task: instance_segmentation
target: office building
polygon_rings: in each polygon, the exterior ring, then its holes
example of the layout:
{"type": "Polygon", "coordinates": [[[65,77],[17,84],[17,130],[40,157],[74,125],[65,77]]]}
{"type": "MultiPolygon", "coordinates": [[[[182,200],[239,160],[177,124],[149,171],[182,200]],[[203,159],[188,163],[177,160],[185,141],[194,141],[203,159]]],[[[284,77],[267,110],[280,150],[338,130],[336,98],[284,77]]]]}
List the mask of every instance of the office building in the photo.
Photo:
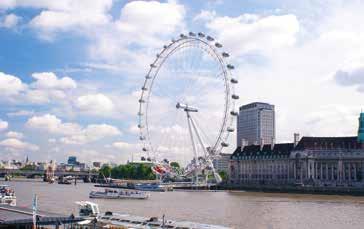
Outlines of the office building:
{"type": "Polygon", "coordinates": [[[266,103],[257,102],[244,105],[239,108],[239,113],[237,121],[237,146],[248,145],[271,144],[273,144],[275,140],[275,114],[274,105],[266,103]]]}

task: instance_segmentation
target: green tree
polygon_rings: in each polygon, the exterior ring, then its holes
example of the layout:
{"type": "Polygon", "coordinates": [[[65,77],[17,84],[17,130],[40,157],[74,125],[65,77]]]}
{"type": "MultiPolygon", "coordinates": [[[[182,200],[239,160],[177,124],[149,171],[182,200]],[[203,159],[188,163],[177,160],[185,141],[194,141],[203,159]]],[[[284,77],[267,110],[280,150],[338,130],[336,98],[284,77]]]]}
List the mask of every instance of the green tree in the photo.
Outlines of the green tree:
{"type": "Polygon", "coordinates": [[[104,165],[99,171],[100,175],[102,176],[109,177],[111,174],[111,170],[112,170],[110,166],[106,165],[104,165]]]}
{"type": "Polygon", "coordinates": [[[220,171],[218,172],[222,180],[223,183],[224,181],[224,183],[228,181],[228,175],[226,171],[220,171]]]}
{"type": "Polygon", "coordinates": [[[36,166],[34,165],[26,165],[23,167],[19,169],[22,170],[29,170],[27,171],[31,170],[35,170],[36,166]]]}
{"type": "Polygon", "coordinates": [[[171,162],[170,165],[171,167],[179,169],[180,167],[179,163],[177,162],[171,162]]]}

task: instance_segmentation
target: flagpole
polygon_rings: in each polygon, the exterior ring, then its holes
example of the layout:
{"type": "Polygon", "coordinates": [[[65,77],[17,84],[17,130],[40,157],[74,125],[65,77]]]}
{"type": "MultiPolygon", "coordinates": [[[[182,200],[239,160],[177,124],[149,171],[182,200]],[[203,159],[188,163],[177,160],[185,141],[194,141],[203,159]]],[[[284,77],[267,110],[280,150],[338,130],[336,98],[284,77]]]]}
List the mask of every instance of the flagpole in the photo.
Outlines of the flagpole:
{"type": "Polygon", "coordinates": [[[34,194],[33,199],[32,210],[33,208],[33,229],[36,229],[36,227],[37,221],[36,223],[37,217],[37,196],[38,195],[34,194]]]}

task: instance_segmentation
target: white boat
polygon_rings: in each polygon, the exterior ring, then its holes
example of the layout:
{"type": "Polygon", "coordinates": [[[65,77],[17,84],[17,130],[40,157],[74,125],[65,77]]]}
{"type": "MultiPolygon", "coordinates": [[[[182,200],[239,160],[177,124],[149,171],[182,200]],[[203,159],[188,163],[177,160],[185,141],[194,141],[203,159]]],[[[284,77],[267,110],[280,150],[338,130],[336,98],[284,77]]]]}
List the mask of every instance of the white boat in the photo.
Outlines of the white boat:
{"type": "Polygon", "coordinates": [[[81,202],[76,202],[79,206],[79,215],[85,219],[83,222],[79,223],[79,228],[88,228],[92,227],[103,228],[112,228],[135,229],[189,229],[229,229],[229,227],[222,226],[218,225],[204,224],[186,221],[180,221],[166,220],[165,217],[160,219],[156,217],[146,218],[148,217],[135,216],[127,214],[120,214],[111,212],[107,212],[100,214],[99,210],[98,205],[92,202],[86,201],[79,201],[81,202]]]}
{"type": "Polygon", "coordinates": [[[16,206],[16,198],[14,190],[9,187],[11,186],[5,185],[0,185],[0,205],[4,204],[14,206],[16,206]]]}
{"type": "Polygon", "coordinates": [[[150,197],[149,193],[141,191],[136,190],[124,189],[110,189],[108,188],[103,191],[91,191],[89,195],[90,198],[95,198],[114,199],[146,199],[150,197]]]}

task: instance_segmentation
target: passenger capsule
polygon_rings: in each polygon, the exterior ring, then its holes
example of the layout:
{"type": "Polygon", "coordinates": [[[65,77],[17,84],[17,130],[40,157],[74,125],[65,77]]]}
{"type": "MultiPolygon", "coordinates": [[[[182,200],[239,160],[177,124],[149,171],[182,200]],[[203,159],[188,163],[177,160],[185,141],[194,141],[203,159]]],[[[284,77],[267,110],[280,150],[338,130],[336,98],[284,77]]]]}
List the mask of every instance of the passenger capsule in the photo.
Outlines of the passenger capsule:
{"type": "Polygon", "coordinates": [[[232,111],[229,113],[233,116],[237,116],[238,114],[238,112],[234,111],[232,111]]]}
{"type": "Polygon", "coordinates": [[[205,38],[209,41],[214,41],[214,38],[210,37],[212,36],[208,36],[205,38]]]}
{"type": "Polygon", "coordinates": [[[145,78],[147,79],[151,79],[152,77],[148,75],[146,75],[145,78]]]}
{"type": "Polygon", "coordinates": [[[143,147],[142,150],[144,151],[148,151],[147,148],[143,147]]]}
{"type": "Polygon", "coordinates": [[[142,124],[138,124],[138,128],[143,128],[144,126],[142,124]]]}
{"type": "Polygon", "coordinates": [[[230,127],[228,127],[227,130],[229,132],[234,132],[236,130],[234,128],[230,127]]]}
{"type": "Polygon", "coordinates": [[[173,44],[174,43],[177,41],[174,39],[171,40],[173,44]]]}
{"type": "Polygon", "coordinates": [[[234,94],[232,95],[232,99],[237,99],[235,100],[239,99],[239,96],[234,94]]]}
{"type": "Polygon", "coordinates": [[[139,103],[145,103],[145,100],[143,99],[139,99],[139,103]]]}
{"type": "Polygon", "coordinates": [[[189,36],[195,37],[197,35],[195,33],[191,32],[189,32],[189,36]]]}
{"type": "Polygon", "coordinates": [[[223,147],[228,147],[230,145],[228,143],[224,142],[222,142],[221,145],[223,147]]]}
{"type": "Polygon", "coordinates": [[[222,55],[224,57],[229,57],[229,54],[225,52],[223,52],[222,55]]]}
{"type": "Polygon", "coordinates": [[[199,31],[198,36],[202,38],[205,37],[205,33],[204,35],[201,31],[200,33],[199,31]]]}
{"type": "Polygon", "coordinates": [[[148,90],[147,87],[143,86],[142,89],[143,91],[147,91],[148,90]]]}
{"type": "Polygon", "coordinates": [[[151,68],[155,68],[157,66],[154,64],[155,63],[151,64],[150,65],[151,68]]]}
{"type": "Polygon", "coordinates": [[[227,66],[228,69],[234,69],[235,67],[233,65],[229,64],[227,66]]]}
{"type": "Polygon", "coordinates": [[[234,84],[237,84],[238,82],[238,80],[234,78],[231,78],[230,82],[234,84]]]}
{"type": "Polygon", "coordinates": [[[160,56],[160,54],[157,54],[156,57],[159,58],[160,56]]]}
{"type": "Polygon", "coordinates": [[[163,48],[166,49],[167,47],[167,45],[164,45],[163,48]]]}
{"type": "Polygon", "coordinates": [[[183,34],[180,34],[180,37],[183,38],[187,38],[187,36],[183,34]]]}
{"type": "Polygon", "coordinates": [[[217,42],[216,41],[215,46],[218,48],[222,48],[222,44],[221,44],[217,42]]]}
{"type": "Polygon", "coordinates": [[[142,116],[144,114],[142,112],[138,112],[138,116],[142,116]]]}
{"type": "Polygon", "coordinates": [[[145,137],[144,136],[140,136],[139,138],[141,141],[145,140],[145,137]]]}

